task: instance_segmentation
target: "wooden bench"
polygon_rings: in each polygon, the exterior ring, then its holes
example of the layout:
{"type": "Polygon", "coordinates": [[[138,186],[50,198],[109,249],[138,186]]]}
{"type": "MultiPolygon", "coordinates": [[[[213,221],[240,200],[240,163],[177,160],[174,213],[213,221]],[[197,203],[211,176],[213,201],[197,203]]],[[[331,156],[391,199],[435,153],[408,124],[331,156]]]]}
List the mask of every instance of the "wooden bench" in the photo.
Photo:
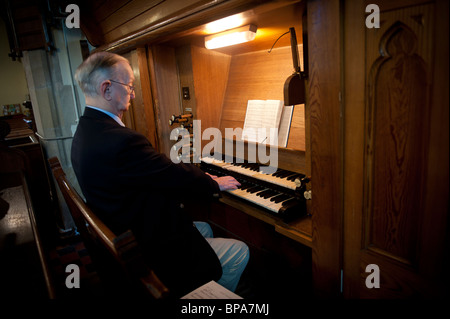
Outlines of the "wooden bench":
{"type": "Polygon", "coordinates": [[[53,299],[55,295],[54,286],[46,256],[43,242],[41,237],[29,188],[30,167],[28,158],[24,152],[16,148],[8,147],[3,139],[9,131],[9,126],[5,125],[0,120],[0,257],[0,285],[2,292],[7,294],[9,298],[31,298],[46,292],[49,298],[53,299]]]}
{"type": "Polygon", "coordinates": [[[145,263],[138,244],[132,232],[128,231],[119,235],[114,234],[88,207],[84,201],[73,187],[68,181],[59,161],[57,157],[53,157],[48,160],[54,177],[59,187],[85,245],[94,263],[98,268],[99,275],[103,280],[110,281],[108,286],[118,289],[122,289],[124,284],[127,288],[131,288],[134,290],[126,292],[122,291],[121,293],[128,293],[133,295],[137,292],[138,296],[142,293],[154,299],[160,299],[169,297],[169,291],[156,275],[145,263]]]}

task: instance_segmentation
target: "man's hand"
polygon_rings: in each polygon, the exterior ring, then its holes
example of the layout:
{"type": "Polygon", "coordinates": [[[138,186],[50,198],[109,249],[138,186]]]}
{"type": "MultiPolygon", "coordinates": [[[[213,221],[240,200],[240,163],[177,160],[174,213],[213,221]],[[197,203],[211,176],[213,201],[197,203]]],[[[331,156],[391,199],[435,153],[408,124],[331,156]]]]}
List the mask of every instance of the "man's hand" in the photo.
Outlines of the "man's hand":
{"type": "Polygon", "coordinates": [[[206,173],[208,175],[214,180],[217,182],[221,191],[232,190],[236,189],[241,185],[235,178],[231,176],[227,176],[217,177],[217,176],[206,173]]]}

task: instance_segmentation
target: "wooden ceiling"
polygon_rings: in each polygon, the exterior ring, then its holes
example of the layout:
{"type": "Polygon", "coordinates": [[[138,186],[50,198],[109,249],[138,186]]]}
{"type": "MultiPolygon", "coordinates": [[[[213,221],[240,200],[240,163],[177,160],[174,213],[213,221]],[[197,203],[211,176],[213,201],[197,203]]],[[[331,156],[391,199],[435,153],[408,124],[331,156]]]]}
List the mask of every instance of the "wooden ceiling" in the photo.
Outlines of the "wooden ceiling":
{"type": "MultiPolygon", "coordinates": [[[[148,1],[140,0],[126,1],[122,0],[83,0],[81,10],[81,17],[82,29],[91,44],[102,50],[109,50],[117,52],[125,52],[131,48],[153,43],[165,43],[172,46],[177,46],[189,44],[204,46],[205,25],[219,19],[241,13],[244,19],[242,25],[253,24],[258,28],[256,39],[244,45],[238,45],[216,50],[230,55],[239,54],[251,51],[269,50],[280,35],[288,31],[290,27],[295,27],[299,45],[301,41],[301,18],[305,6],[304,1],[298,0],[159,0],[148,1]]],[[[279,40],[275,47],[287,46],[291,44],[287,34],[279,40]]]]}
{"type": "MultiPolygon", "coordinates": [[[[257,32],[256,37],[253,41],[213,50],[230,55],[244,54],[245,53],[265,50],[269,51],[278,38],[283,34],[289,31],[289,27],[294,27],[296,32],[298,44],[302,44],[302,16],[304,8],[304,3],[291,3],[291,4],[279,7],[274,9],[267,6],[245,11],[240,14],[243,18],[243,25],[253,24],[257,26],[257,32]]],[[[179,46],[191,44],[204,47],[204,39],[208,34],[205,30],[205,24],[192,29],[181,32],[161,41],[173,46],[179,46]]],[[[290,45],[290,37],[287,33],[277,41],[274,48],[288,46],[290,45]]]]}

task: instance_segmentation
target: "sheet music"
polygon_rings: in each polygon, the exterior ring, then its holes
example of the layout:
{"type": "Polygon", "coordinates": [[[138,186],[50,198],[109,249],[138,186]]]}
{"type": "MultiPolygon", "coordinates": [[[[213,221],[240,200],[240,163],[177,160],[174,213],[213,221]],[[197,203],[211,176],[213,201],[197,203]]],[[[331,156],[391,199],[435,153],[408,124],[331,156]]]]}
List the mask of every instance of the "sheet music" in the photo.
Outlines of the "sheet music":
{"type": "Polygon", "coordinates": [[[280,121],[278,137],[278,146],[283,147],[287,147],[292,118],[293,114],[294,106],[292,105],[290,106],[284,106],[280,121]]]}
{"type": "Polygon", "coordinates": [[[207,283],[184,296],[180,299],[243,299],[243,298],[224,287],[220,285],[214,281],[211,281],[207,283]]]}
{"type": "Polygon", "coordinates": [[[274,141],[279,142],[273,134],[277,134],[283,107],[283,102],[279,100],[248,100],[246,115],[241,139],[259,143],[272,144],[274,141]]]}

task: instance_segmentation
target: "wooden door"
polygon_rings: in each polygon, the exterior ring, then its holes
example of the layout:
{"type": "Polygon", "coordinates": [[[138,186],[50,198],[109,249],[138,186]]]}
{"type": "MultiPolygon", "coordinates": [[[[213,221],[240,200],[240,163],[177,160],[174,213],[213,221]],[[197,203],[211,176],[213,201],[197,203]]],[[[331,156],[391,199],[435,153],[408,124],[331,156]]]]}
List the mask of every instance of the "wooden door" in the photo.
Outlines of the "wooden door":
{"type": "Polygon", "coordinates": [[[387,1],[379,1],[380,13],[380,28],[367,28],[364,15],[367,3],[363,1],[346,2],[344,13],[345,96],[344,125],[344,205],[343,288],[345,297],[380,298],[442,297],[445,287],[448,250],[447,229],[449,179],[448,72],[448,1],[402,1],[401,5],[387,1]]]}

